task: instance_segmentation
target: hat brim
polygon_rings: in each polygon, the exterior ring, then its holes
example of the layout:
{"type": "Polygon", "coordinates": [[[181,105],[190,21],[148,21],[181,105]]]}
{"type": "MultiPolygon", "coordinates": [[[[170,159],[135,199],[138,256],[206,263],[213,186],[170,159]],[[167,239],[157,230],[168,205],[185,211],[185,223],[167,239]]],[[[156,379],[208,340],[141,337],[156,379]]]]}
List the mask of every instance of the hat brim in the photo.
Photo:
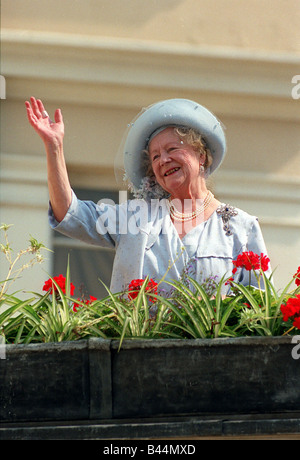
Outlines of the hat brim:
{"type": "Polygon", "coordinates": [[[212,155],[212,162],[209,173],[213,172],[221,165],[226,153],[226,138],[222,127],[219,121],[208,109],[193,101],[185,99],[169,99],[154,104],[141,112],[131,124],[124,146],[124,166],[127,177],[135,187],[139,188],[142,180],[146,174],[147,167],[143,151],[146,147],[153,132],[159,128],[177,125],[192,128],[202,135],[212,155]]]}

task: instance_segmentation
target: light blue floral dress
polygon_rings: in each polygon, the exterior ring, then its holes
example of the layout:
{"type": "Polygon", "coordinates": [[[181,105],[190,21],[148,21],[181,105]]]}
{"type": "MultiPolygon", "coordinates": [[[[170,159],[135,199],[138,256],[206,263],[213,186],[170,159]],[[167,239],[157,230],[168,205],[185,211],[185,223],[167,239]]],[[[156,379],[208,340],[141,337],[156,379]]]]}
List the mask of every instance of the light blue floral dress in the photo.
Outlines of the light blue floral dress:
{"type": "MultiPolygon", "coordinates": [[[[115,256],[110,289],[114,292],[120,292],[127,288],[132,279],[151,278],[158,281],[165,275],[165,281],[179,280],[185,272],[190,274],[199,282],[205,282],[209,279],[220,280],[224,275],[231,277],[233,262],[242,251],[252,251],[258,254],[267,254],[263,237],[257,218],[239,209],[223,204],[213,213],[209,219],[191,230],[181,240],[170,218],[166,199],[146,201],[142,200],[132,200],[119,205],[107,204],[102,203],[99,205],[89,201],[80,201],[73,192],[72,202],[64,219],[59,223],[55,220],[50,204],[49,211],[49,220],[52,228],[70,237],[95,245],[115,248],[115,256]]],[[[235,275],[235,280],[245,285],[249,284],[249,273],[241,268],[235,275]]],[[[167,285],[162,283],[161,288],[167,290],[167,285]]],[[[251,284],[255,285],[255,276],[251,280],[251,284]]],[[[228,286],[223,288],[229,290],[228,286]]]]}

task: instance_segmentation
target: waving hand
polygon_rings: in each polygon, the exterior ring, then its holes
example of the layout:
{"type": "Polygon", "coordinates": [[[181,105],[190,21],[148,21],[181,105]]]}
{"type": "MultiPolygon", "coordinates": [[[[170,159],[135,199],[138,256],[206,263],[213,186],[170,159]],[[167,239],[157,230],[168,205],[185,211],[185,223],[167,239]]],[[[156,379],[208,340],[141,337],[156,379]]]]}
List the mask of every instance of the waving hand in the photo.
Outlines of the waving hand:
{"type": "Polygon", "coordinates": [[[41,100],[31,97],[30,102],[26,101],[25,103],[27,111],[28,120],[31,125],[39,135],[46,145],[51,146],[51,145],[55,146],[62,145],[64,134],[64,126],[62,114],[60,109],[56,109],[54,117],[54,123],[50,118],[48,114],[45,110],[44,106],[41,100]]]}
{"type": "Polygon", "coordinates": [[[50,199],[54,215],[59,222],[63,219],[71,203],[72,194],[65,162],[63,149],[64,127],[63,118],[60,109],[55,110],[54,121],[52,121],[47,113],[41,100],[31,97],[30,102],[26,101],[27,116],[30,124],[42,139],[46,149],[48,177],[48,184],[50,199]]]}

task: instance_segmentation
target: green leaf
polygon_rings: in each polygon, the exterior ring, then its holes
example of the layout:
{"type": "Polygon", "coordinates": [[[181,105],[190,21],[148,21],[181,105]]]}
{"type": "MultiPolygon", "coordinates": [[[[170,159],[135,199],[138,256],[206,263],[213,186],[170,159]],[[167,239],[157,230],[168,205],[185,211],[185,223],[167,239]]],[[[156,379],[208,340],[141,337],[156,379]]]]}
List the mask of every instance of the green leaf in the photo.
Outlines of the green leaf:
{"type": "MultiPolygon", "coordinates": [[[[36,300],[33,298],[22,301],[17,299],[17,300],[13,302],[15,305],[7,309],[2,313],[0,315],[0,327],[3,326],[6,321],[19,310],[23,308],[25,306],[29,304],[34,300],[36,300]]],[[[6,294],[6,298],[8,297],[6,294]]]]}

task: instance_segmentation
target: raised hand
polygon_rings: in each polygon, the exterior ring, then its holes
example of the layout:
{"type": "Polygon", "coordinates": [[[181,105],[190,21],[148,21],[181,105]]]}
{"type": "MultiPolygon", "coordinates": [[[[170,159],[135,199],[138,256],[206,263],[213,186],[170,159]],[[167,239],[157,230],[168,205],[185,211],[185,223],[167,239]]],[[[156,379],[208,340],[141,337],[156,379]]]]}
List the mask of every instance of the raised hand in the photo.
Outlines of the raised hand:
{"type": "Polygon", "coordinates": [[[44,142],[47,159],[48,181],[49,194],[53,212],[58,222],[61,221],[64,217],[70,205],[72,198],[72,191],[70,185],[64,157],[63,147],[64,127],[63,119],[60,109],[56,109],[54,117],[55,121],[51,120],[43,105],[42,101],[31,97],[29,102],[25,102],[29,122],[44,142]]]}
{"type": "Polygon", "coordinates": [[[29,122],[47,146],[56,148],[62,145],[64,134],[64,126],[62,114],[60,109],[56,109],[54,116],[54,121],[51,120],[48,114],[45,110],[44,106],[41,100],[31,97],[30,102],[26,101],[25,103],[29,122]]]}

